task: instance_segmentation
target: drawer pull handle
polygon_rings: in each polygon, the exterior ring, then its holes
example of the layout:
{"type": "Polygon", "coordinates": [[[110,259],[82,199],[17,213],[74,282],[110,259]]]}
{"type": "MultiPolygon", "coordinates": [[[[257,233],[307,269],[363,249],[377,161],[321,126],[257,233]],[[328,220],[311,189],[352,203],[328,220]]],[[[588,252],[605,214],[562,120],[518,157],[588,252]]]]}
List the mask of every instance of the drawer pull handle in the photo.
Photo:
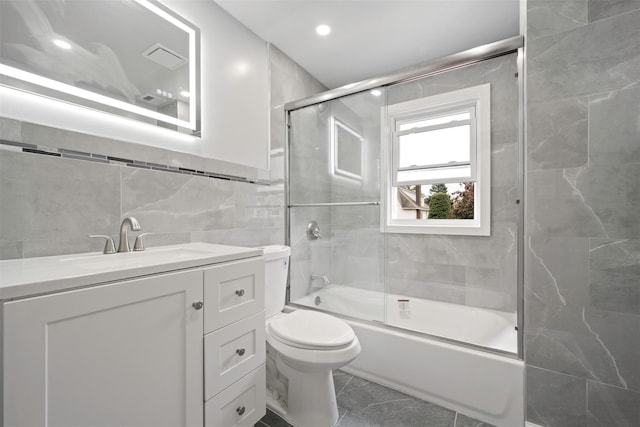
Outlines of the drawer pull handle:
{"type": "Polygon", "coordinates": [[[244,289],[240,289],[235,291],[236,295],[240,296],[241,297],[243,296],[245,292],[244,289]]]}
{"type": "Polygon", "coordinates": [[[191,305],[197,310],[198,310],[202,309],[203,305],[203,302],[201,301],[196,301],[191,305]]]}
{"type": "Polygon", "coordinates": [[[242,416],[245,412],[245,407],[243,406],[241,406],[236,409],[236,410],[238,414],[238,415],[242,416]]]}
{"type": "Polygon", "coordinates": [[[243,356],[244,355],[246,350],[244,349],[246,348],[238,348],[236,351],[236,352],[239,356],[243,356]]]}

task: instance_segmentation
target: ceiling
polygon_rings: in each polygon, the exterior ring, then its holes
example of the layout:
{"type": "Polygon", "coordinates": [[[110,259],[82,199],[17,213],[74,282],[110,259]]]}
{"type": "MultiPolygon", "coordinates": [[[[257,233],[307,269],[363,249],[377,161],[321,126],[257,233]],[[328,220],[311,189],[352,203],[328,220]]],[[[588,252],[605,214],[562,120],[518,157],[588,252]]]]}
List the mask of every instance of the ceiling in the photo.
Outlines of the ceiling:
{"type": "Polygon", "coordinates": [[[519,34],[519,0],[215,0],[219,5],[263,39],[275,45],[330,89],[393,72],[406,67],[519,34]],[[326,24],[332,27],[332,33],[322,38],[314,32],[318,24],[326,24]]]}

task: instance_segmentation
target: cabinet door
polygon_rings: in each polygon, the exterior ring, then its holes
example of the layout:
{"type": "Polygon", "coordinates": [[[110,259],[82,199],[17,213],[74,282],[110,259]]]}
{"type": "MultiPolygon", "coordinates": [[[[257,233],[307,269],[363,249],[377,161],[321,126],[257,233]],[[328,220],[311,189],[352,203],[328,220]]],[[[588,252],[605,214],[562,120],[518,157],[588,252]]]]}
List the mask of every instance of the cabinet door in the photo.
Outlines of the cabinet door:
{"type": "Polygon", "coordinates": [[[264,259],[260,257],[228,263],[206,269],[204,279],[204,293],[206,302],[204,326],[205,334],[235,322],[264,310],[265,299],[264,294],[264,282],[265,270],[264,259]]]}
{"type": "Polygon", "coordinates": [[[203,422],[203,385],[202,358],[203,310],[195,310],[192,302],[202,300],[203,271],[188,271],[144,278],[6,303],[3,307],[3,386],[4,426],[154,426],[201,426],[203,422]]]}

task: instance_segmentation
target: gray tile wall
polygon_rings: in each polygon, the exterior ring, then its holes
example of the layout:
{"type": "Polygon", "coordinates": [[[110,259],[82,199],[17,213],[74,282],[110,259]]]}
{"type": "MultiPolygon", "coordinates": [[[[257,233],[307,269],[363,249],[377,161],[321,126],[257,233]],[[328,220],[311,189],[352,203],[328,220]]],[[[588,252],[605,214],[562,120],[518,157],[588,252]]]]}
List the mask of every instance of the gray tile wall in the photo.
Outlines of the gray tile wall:
{"type": "MultiPolygon", "coordinates": [[[[88,238],[88,234],[107,234],[116,237],[121,219],[126,216],[136,216],[146,232],[157,233],[147,238],[147,247],[196,241],[251,246],[284,243],[283,147],[284,143],[284,115],[282,107],[285,101],[311,95],[325,89],[276,48],[271,48],[271,119],[272,179],[271,186],[131,167],[121,164],[99,163],[82,160],[26,153],[7,145],[0,146],[0,259],[32,257],[102,250],[103,243],[88,238]]],[[[258,170],[234,164],[62,130],[0,118],[1,140],[94,153],[243,177],[253,181],[260,177],[258,170]]]]}
{"type": "Polygon", "coordinates": [[[527,168],[527,210],[525,316],[525,359],[527,366],[527,419],[543,426],[640,426],[640,248],[640,126],[640,2],[631,0],[604,1],[600,0],[555,1],[529,0],[527,7],[527,89],[528,103],[527,168]]]}

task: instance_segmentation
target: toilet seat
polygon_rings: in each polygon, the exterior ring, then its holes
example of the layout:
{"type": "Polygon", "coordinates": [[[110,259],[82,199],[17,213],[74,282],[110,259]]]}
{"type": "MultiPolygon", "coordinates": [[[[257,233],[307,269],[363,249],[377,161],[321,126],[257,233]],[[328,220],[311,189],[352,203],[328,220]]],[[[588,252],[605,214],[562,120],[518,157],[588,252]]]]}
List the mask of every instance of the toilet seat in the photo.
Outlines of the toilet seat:
{"type": "Polygon", "coordinates": [[[319,312],[304,310],[298,310],[288,314],[284,314],[274,317],[268,324],[268,330],[273,338],[287,345],[301,349],[316,350],[332,350],[341,349],[350,345],[355,340],[355,334],[348,324],[338,318],[319,312]]]}

